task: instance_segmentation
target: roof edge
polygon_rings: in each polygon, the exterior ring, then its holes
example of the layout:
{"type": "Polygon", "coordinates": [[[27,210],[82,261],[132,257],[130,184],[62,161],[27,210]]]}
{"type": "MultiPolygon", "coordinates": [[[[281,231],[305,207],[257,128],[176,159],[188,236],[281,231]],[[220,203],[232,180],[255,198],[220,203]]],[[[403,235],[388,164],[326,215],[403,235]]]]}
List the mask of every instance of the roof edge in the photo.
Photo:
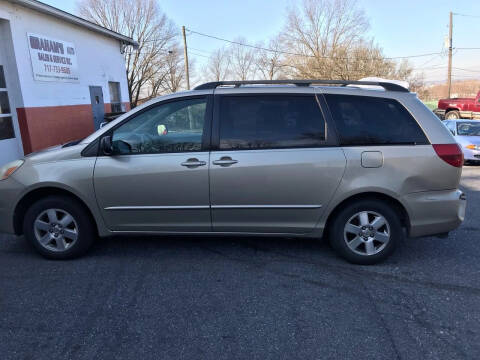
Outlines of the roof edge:
{"type": "Polygon", "coordinates": [[[133,47],[138,47],[138,43],[131,38],[103,27],[87,20],[54,7],[36,0],[7,0],[8,2],[22,6],[57,18],[70,23],[86,28],[90,30],[104,35],[121,41],[125,44],[135,46],[133,47]]]}

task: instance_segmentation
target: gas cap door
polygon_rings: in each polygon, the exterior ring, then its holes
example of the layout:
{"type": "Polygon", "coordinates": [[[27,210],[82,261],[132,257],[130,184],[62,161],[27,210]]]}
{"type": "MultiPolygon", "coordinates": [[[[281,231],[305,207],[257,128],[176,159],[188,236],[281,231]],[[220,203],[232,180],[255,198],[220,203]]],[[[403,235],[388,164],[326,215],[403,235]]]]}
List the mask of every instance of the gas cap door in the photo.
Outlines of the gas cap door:
{"type": "Polygon", "coordinates": [[[378,151],[363,151],[361,155],[361,163],[362,167],[367,168],[378,168],[383,166],[383,156],[382,152],[378,151]]]}

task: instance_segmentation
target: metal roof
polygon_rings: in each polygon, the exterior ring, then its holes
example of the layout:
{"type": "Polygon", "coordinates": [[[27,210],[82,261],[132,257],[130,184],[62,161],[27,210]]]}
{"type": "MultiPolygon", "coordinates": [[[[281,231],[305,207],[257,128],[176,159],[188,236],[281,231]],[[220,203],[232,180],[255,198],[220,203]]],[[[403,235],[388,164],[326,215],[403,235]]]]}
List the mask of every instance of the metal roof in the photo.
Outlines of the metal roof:
{"type": "Polygon", "coordinates": [[[102,34],[102,35],[116,39],[126,44],[138,47],[138,43],[131,38],[116,32],[69,13],[36,0],[7,0],[11,3],[25,7],[57,18],[62,20],[88,29],[95,32],[102,34]]]}

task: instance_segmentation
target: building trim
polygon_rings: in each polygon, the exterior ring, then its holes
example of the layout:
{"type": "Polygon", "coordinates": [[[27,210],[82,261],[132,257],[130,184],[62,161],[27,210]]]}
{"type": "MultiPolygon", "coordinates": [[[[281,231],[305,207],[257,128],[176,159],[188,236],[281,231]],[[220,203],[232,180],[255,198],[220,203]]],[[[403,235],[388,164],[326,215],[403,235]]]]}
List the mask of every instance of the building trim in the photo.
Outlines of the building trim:
{"type": "Polygon", "coordinates": [[[35,0],[8,0],[10,3],[18,5],[49,15],[70,23],[86,28],[90,30],[104,35],[118,40],[127,45],[131,45],[135,48],[138,48],[138,43],[131,38],[116,32],[69,13],[54,7],[35,0]]]}

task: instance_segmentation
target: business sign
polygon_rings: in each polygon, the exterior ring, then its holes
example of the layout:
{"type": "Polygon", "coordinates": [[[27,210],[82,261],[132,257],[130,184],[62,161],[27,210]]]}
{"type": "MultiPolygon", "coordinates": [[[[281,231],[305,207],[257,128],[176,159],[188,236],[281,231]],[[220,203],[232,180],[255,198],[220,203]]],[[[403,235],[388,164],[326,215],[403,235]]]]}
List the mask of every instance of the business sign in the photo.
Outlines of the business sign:
{"type": "Polygon", "coordinates": [[[28,42],[33,72],[34,80],[45,81],[70,82],[79,82],[78,67],[75,44],[64,41],[55,39],[45,36],[36,34],[28,33],[28,42]]]}

